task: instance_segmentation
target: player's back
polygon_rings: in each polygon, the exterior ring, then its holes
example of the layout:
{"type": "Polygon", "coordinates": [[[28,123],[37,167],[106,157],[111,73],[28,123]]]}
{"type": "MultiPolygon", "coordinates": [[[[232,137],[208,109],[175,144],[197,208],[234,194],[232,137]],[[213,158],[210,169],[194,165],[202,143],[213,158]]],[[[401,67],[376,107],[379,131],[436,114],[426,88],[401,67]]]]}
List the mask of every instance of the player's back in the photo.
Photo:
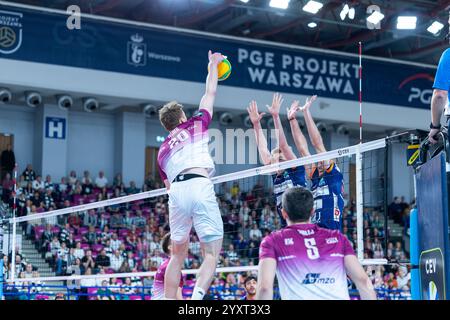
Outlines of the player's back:
{"type": "Polygon", "coordinates": [[[207,110],[201,109],[194,116],[171,131],[168,136],[162,144],[158,153],[158,163],[161,176],[163,180],[168,179],[171,183],[178,174],[186,169],[193,168],[205,168],[211,176],[214,174],[214,163],[210,154],[208,145],[209,141],[208,128],[211,121],[211,116],[207,110]]]}
{"type": "Polygon", "coordinates": [[[164,298],[164,282],[165,272],[167,268],[168,262],[169,264],[170,259],[166,259],[159,267],[155,275],[152,290],[152,300],[163,300],[164,298]]]}
{"type": "Polygon", "coordinates": [[[349,297],[344,259],[345,255],[355,255],[348,239],[340,232],[321,228],[313,224],[296,224],[275,232],[265,238],[261,244],[260,251],[260,259],[269,258],[275,259],[277,263],[277,275],[281,298],[285,300],[348,300],[349,297]]]}

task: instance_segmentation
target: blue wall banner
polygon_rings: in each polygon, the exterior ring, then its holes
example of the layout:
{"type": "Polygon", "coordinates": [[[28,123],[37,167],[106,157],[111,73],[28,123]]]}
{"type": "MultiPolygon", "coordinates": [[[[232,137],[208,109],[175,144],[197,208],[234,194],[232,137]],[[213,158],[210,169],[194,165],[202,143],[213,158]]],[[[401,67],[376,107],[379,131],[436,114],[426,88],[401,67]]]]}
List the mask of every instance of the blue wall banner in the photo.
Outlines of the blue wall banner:
{"type": "MultiPolygon", "coordinates": [[[[150,26],[141,26],[83,17],[80,30],[69,30],[66,26],[67,15],[1,5],[0,10],[0,26],[4,35],[0,44],[0,58],[107,71],[204,83],[207,70],[207,50],[219,51],[228,57],[233,67],[232,75],[224,84],[230,86],[306,95],[318,94],[319,96],[354,101],[358,101],[358,56],[345,55],[328,51],[319,51],[291,46],[282,46],[266,42],[259,42],[242,39],[199,34],[186,31],[169,30],[150,26]]],[[[429,108],[435,69],[430,67],[396,63],[364,58],[363,65],[364,101],[369,102],[419,108],[429,108]]],[[[355,42],[355,54],[359,48],[355,42]]]]}

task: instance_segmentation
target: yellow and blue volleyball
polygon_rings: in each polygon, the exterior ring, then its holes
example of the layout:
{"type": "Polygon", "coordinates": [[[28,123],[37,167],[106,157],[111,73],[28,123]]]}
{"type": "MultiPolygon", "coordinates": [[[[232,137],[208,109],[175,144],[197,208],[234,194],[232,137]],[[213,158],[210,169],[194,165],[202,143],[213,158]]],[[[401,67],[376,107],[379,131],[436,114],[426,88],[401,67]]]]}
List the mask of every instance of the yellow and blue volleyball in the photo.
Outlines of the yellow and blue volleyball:
{"type": "Polygon", "coordinates": [[[231,74],[232,69],[231,64],[228,59],[225,58],[225,59],[220,62],[218,66],[218,79],[219,81],[223,81],[227,79],[231,74]]]}

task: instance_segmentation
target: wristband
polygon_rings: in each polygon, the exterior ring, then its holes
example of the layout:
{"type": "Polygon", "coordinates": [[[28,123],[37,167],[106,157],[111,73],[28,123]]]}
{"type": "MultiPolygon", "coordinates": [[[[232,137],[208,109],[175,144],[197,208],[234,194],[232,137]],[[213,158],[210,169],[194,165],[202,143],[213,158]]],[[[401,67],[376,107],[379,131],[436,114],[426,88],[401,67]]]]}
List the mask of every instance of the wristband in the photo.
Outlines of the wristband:
{"type": "Polygon", "coordinates": [[[430,128],[431,129],[439,129],[437,130],[441,129],[441,125],[439,124],[438,126],[434,126],[432,122],[431,121],[430,128]]]}

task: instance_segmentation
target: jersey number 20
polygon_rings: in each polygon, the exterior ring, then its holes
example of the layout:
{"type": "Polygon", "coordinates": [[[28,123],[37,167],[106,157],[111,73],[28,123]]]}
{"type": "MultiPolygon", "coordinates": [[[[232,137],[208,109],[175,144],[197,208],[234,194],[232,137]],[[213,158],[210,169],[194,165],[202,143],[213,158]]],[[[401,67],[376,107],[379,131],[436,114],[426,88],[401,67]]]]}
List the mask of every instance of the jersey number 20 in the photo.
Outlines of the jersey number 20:
{"type": "Polygon", "coordinates": [[[304,239],[305,245],[307,249],[307,255],[309,259],[314,260],[318,259],[320,257],[318,249],[316,245],[316,242],[314,238],[310,238],[308,239],[304,239]]]}
{"type": "Polygon", "coordinates": [[[178,133],[176,137],[172,138],[169,142],[169,145],[170,149],[173,149],[178,143],[183,142],[189,138],[189,133],[185,130],[183,130],[178,133]]]}

